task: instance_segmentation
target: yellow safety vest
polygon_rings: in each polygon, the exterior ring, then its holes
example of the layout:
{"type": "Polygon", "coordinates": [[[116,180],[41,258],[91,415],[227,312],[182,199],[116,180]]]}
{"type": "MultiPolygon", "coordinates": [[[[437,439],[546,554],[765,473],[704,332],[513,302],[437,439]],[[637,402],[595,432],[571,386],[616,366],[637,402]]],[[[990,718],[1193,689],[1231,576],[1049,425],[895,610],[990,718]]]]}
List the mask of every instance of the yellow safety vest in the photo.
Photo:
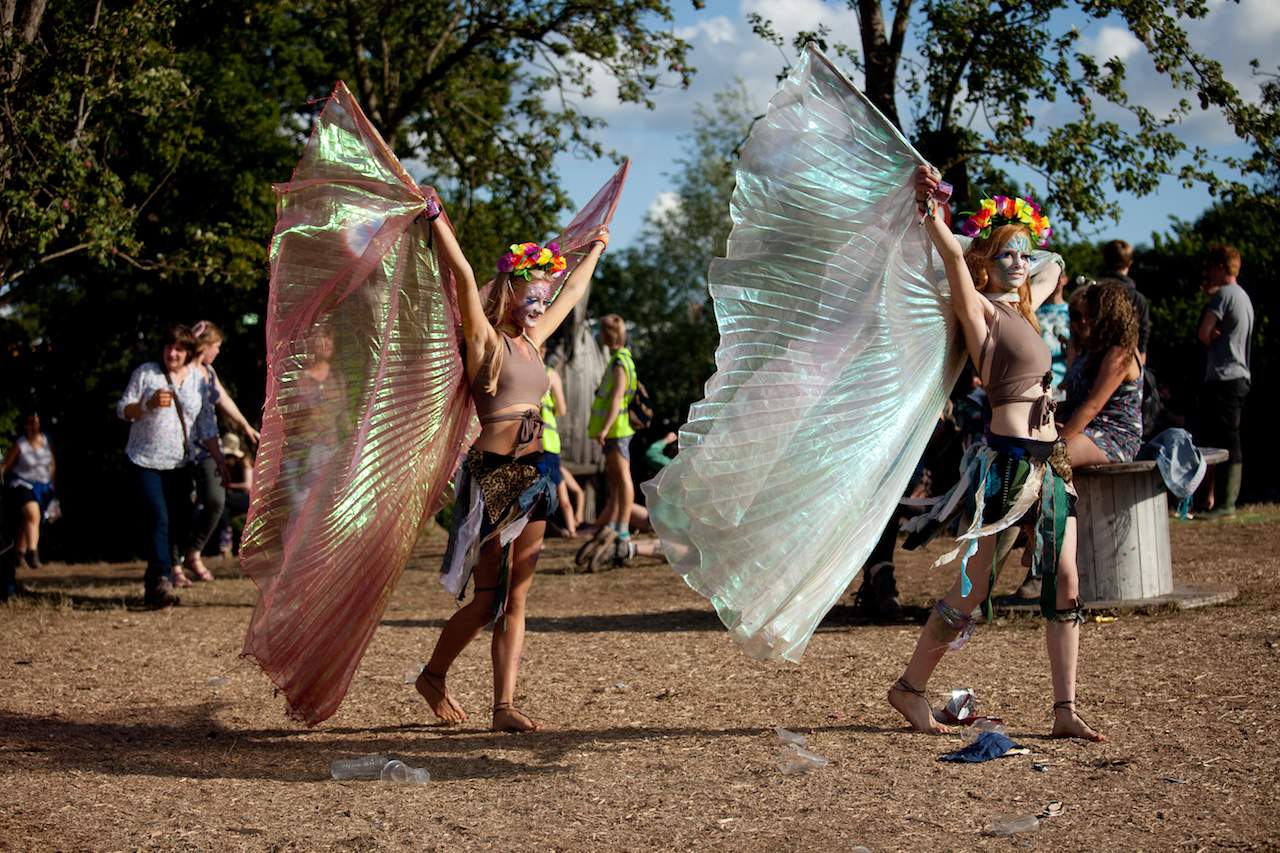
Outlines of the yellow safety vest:
{"type": "Polygon", "coordinates": [[[598,436],[607,416],[614,393],[614,364],[620,364],[624,367],[627,383],[619,413],[605,438],[624,438],[635,434],[628,411],[638,386],[638,377],[632,356],[627,348],[623,347],[615,353],[606,367],[604,376],[593,400],[587,435],[593,438],[598,436]]]}
{"type": "MultiPolygon", "coordinates": [[[[561,440],[558,432],[554,400],[552,392],[549,387],[548,390],[541,400],[541,417],[544,424],[542,442],[544,452],[559,454],[561,450],[561,440]]],[[[546,372],[550,375],[553,369],[548,367],[546,372]]]]}

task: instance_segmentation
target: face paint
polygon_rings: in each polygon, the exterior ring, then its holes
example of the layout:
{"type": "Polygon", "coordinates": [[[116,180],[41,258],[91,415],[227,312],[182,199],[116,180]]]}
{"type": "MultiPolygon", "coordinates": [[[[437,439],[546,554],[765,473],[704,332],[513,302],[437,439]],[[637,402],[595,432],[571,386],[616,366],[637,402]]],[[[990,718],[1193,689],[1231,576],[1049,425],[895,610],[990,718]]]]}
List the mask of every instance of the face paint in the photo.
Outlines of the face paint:
{"type": "Polygon", "coordinates": [[[512,303],[510,311],[510,318],[515,325],[523,330],[533,329],[551,302],[552,293],[550,284],[542,281],[532,281],[512,289],[512,303]]]}
{"type": "Polygon", "coordinates": [[[1018,233],[1002,246],[995,256],[990,259],[988,270],[991,283],[1000,289],[1010,291],[1015,290],[1025,282],[1029,273],[1031,258],[1031,245],[1026,235],[1018,233]]]}

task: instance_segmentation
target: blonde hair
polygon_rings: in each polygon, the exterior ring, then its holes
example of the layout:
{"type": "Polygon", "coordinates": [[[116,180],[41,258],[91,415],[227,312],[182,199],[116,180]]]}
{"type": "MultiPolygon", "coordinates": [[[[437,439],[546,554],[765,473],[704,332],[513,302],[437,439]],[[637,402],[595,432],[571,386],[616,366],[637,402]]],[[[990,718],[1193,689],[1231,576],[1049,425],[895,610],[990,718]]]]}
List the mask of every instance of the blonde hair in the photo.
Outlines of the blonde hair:
{"type": "MultiPolygon", "coordinates": [[[[1030,231],[1026,226],[1019,224],[1005,224],[994,228],[988,237],[974,239],[965,253],[965,260],[975,287],[981,293],[987,293],[990,287],[987,265],[1008,241],[1018,234],[1026,236],[1030,244],[1034,245],[1030,231]]],[[[1019,297],[1018,310],[1038,333],[1040,329],[1031,301],[1031,277],[1029,273],[1026,280],[1017,290],[1019,297]]]]}
{"type": "MultiPolygon", "coordinates": [[[[498,327],[508,318],[516,285],[511,272],[505,272],[499,274],[494,280],[489,292],[484,308],[486,319],[499,335],[503,334],[498,327]]],[[[505,356],[505,348],[499,340],[482,365],[480,370],[486,392],[491,395],[496,395],[498,382],[505,356]]],[[[550,275],[541,270],[531,270],[528,279],[520,282],[521,285],[535,281],[554,281],[550,275]]]]}
{"type": "Polygon", "coordinates": [[[225,339],[222,330],[211,321],[200,320],[191,327],[191,332],[195,339],[195,353],[199,354],[209,347],[225,339]]]}
{"type": "Polygon", "coordinates": [[[609,314],[600,319],[600,336],[603,343],[610,348],[620,348],[626,345],[626,329],[624,320],[618,314],[609,314]]]}

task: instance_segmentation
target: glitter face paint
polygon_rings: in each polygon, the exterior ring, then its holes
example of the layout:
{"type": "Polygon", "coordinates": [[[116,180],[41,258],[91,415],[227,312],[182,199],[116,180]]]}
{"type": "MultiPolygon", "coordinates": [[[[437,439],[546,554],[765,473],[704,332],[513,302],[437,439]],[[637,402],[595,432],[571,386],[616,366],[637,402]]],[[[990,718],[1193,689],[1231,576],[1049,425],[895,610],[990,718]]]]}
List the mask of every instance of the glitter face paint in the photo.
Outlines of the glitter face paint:
{"type": "Polygon", "coordinates": [[[535,280],[511,289],[513,298],[510,313],[511,320],[519,329],[532,330],[551,303],[552,291],[549,283],[535,280]]]}
{"type": "Polygon", "coordinates": [[[999,288],[1008,291],[1015,290],[1025,282],[1029,273],[1031,258],[1031,244],[1026,235],[1019,233],[1006,242],[990,261],[988,268],[991,282],[999,288]]]}

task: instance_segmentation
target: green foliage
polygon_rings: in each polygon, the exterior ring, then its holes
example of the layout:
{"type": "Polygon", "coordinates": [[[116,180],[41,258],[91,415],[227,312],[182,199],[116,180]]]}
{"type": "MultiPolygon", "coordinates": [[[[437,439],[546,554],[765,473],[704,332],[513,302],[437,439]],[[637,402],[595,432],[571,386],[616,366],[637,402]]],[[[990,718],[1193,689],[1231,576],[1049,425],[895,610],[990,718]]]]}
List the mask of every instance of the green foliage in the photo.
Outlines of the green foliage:
{"type": "Polygon", "coordinates": [[[167,0],[118,7],[85,0],[53,0],[44,10],[39,3],[19,4],[23,27],[0,27],[0,301],[10,300],[22,277],[43,264],[83,252],[104,265],[129,259],[141,248],[134,226],[180,157],[185,142],[184,125],[193,94],[166,36],[175,10],[167,0]],[[128,167],[142,141],[157,167],[144,174],[128,167]]]}

